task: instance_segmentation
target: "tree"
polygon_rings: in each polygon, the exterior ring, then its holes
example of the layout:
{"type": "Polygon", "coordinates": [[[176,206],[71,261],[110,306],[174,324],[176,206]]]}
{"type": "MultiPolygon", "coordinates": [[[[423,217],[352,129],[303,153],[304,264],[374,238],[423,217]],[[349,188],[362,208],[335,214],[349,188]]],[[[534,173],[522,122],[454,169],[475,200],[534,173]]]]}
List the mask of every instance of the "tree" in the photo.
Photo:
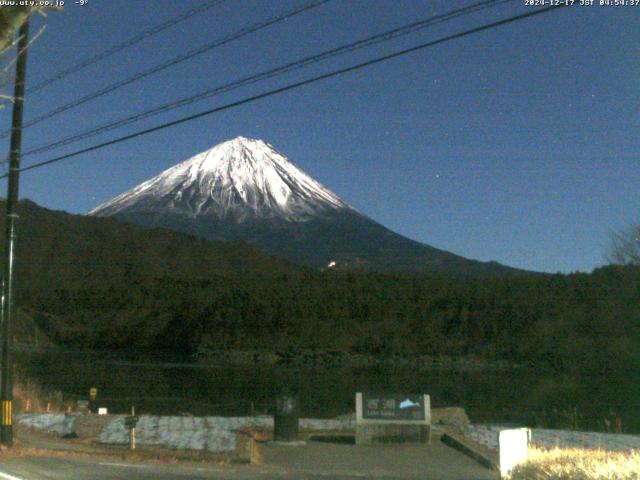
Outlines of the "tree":
{"type": "Polygon", "coordinates": [[[0,51],[3,51],[11,42],[14,34],[26,20],[35,8],[27,6],[4,6],[0,11],[0,51]]]}
{"type": "Polygon", "coordinates": [[[611,263],[621,265],[633,265],[640,266],[640,224],[634,224],[618,232],[613,234],[611,244],[610,250],[607,256],[607,260],[611,263]]]}
{"type": "MultiPolygon", "coordinates": [[[[47,10],[60,11],[62,7],[28,5],[16,5],[19,3],[39,3],[34,1],[32,2],[16,2],[15,6],[0,5],[0,88],[4,88],[13,78],[13,72],[9,70],[13,64],[17,62],[18,55],[17,48],[14,55],[7,54],[12,48],[18,44],[19,38],[19,30],[28,19],[31,14],[37,13],[46,18],[47,10]]],[[[6,104],[15,102],[13,96],[0,92],[0,101],[5,102],[0,104],[0,109],[4,108],[6,104]]],[[[44,30],[43,25],[38,32],[31,38],[25,49],[29,47],[33,41],[37,39],[44,30]]]]}

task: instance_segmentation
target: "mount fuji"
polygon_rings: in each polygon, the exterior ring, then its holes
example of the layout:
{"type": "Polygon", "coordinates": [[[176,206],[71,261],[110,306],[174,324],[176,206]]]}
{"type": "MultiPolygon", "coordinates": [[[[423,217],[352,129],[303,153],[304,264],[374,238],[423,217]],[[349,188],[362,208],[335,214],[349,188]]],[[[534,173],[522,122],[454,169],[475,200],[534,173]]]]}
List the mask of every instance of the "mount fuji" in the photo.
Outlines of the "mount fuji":
{"type": "Polygon", "coordinates": [[[269,144],[261,140],[238,137],[217,145],[167,170],[92,210],[89,215],[114,218],[149,227],[161,227],[214,240],[248,241],[268,253],[317,268],[356,269],[401,273],[424,273],[481,276],[523,272],[497,263],[470,260],[409,239],[393,232],[351,207],[334,193],[306,174],[269,144]]]}

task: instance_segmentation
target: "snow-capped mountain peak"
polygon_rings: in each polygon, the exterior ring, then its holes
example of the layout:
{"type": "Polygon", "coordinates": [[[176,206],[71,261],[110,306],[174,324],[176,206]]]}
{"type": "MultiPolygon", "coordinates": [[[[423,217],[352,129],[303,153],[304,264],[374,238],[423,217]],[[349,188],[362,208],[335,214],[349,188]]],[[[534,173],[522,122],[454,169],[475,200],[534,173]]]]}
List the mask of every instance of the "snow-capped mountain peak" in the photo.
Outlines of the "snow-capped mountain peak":
{"type": "Polygon", "coordinates": [[[90,214],[98,216],[111,216],[119,220],[148,227],[160,227],[215,241],[246,241],[268,253],[314,268],[343,270],[347,269],[407,273],[459,275],[487,275],[511,273],[515,270],[497,264],[472,261],[409,239],[390,230],[350,207],[337,196],[301,170],[269,144],[260,140],[238,137],[222,143],[171,168],[93,210],[90,214]]]}
{"type": "Polygon", "coordinates": [[[304,221],[329,211],[350,207],[336,195],[301,170],[269,144],[263,141],[240,136],[219,144],[169,169],[92,210],[90,215],[109,216],[124,212],[153,211],[164,212],[168,210],[190,217],[210,216],[240,222],[253,218],[277,218],[289,221],[304,221]]]}

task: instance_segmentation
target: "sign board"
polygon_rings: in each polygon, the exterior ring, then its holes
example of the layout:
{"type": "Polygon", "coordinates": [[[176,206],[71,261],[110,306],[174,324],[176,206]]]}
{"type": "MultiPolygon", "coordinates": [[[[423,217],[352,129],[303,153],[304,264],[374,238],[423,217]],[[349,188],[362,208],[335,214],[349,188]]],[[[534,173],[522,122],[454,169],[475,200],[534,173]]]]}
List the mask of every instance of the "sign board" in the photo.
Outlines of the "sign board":
{"type": "Polygon", "coordinates": [[[515,466],[526,461],[528,457],[528,446],[530,438],[530,429],[526,428],[513,429],[503,430],[498,433],[499,456],[500,470],[501,478],[507,477],[515,466]]]}
{"type": "Polygon", "coordinates": [[[425,421],[424,401],[424,397],[419,395],[373,395],[364,393],[362,401],[362,415],[363,419],[372,420],[408,420],[425,421]]]}
{"type": "Polygon", "coordinates": [[[91,387],[89,392],[89,396],[91,400],[95,400],[97,396],[97,388],[93,387],[91,387]]]}
{"type": "Polygon", "coordinates": [[[426,443],[430,441],[431,424],[430,403],[430,396],[425,394],[369,393],[356,393],[356,445],[371,445],[381,443],[402,443],[409,442],[426,443]]]}
{"type": "Polygon", "coordinates": [[[137,423],[139,419],[139,417],[135,416],[128,416],[124,418],[125,426],[125,427],[130,429],[135,428],[137,423]]]}
{"type": "Polygon", "coordinates": [[[357,423],[381,423],[418,424],[430,424],[430,398],[428,395],[410,394],[388,394],[356,393],[356,413],[357,423]]]}
{"type": "Polygon", "coordinates": [[[98,415],[107,415],[108,411],[106,407],[102,407],[98,408],[98,415]]]}

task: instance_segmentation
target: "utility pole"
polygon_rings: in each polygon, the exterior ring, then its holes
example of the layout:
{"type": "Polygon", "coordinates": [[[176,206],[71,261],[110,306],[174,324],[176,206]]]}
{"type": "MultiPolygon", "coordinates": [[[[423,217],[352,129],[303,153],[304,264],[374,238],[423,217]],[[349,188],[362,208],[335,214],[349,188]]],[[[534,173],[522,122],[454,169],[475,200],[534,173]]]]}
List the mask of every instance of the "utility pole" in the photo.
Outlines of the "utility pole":
{"type": "Polygon", "coordinates": [[[1,314],[2,352],[0,378],[0,398],[1,404],[0,427],[0,444],[10,447],[13,443],[12,412],[13,394],[13,365],[11,360],[12,338],[12,324],[16,314],[14,284],[16,228],[20,165],[24,99],[27,57],[29,23],[28,18],[19,30],[18,57],[17,56],[12,124],[6,209],[5,260],[2,287],[2,309],[1,314]]]}

